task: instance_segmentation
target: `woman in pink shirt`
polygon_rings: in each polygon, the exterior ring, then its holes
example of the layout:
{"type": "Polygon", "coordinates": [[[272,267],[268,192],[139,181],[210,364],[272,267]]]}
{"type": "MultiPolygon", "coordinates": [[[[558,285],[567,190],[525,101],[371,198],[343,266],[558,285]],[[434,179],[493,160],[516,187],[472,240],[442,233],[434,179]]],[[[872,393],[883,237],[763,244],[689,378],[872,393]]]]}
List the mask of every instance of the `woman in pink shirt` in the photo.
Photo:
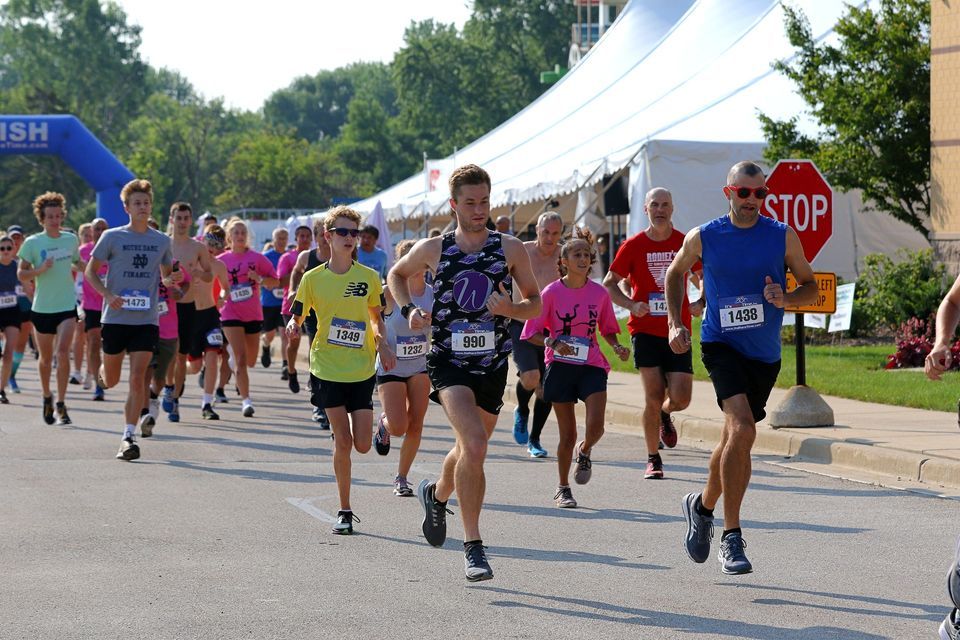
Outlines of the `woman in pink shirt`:
{"type": "Polygon", "coordinates": [[[221,325],[233,357],[237,386],[242,398],[243,417],[253,417],[254,408],[249,395],[249,383],[248,368],[255,365],[258,349],[259,335],[262,327],[263,313],[260,301],[260,287],[274,288],[280,284],[273,266],[265,256],[249,248],[249,234],[246,224],[237,218],[228,223],[226,230],[231,248],[216,258],[226,266],[226,279],[221,276],[220,282],[224,295],[224,304],[221,310],[221,325]]]}
{"type": "Polygon", "coordinates": [[[630,349],[619,344],[617,337],[620,331],[609,294],[603,286],[589,279],[591,268],[597,259],[590,231],[577,228],[575,235],[562,245],[559,263],[561,278],[547,286],[541,293],[542,311],[540,317],[526,321],[521,337],[535,344],[544,344],[546,368],[543,383],[543,399],[552,403],[558,422],[560,439],[557,451],[559,486],[554,498],[557,507],[570,508],[578,506],[569,486],[569,471],[574,454],[578,463],[573,477],[579,485],[588,482],[591,475],[591,450],[604,434],[607,377],[610,367],[599,346],[597,339],[598,332],[612,346],[620,359],[625,361],[629,357],[630,349]],[[577,430],[574,408],[578,398],[586,404],[585,438],[576,444],[577,430]]]}

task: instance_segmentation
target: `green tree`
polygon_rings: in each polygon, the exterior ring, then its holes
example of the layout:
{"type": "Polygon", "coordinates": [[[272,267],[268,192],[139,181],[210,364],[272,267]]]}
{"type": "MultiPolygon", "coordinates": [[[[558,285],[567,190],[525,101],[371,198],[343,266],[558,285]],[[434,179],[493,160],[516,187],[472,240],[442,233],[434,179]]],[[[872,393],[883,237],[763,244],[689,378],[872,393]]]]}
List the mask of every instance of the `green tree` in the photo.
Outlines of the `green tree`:
{"type": "Polygon", "coordinates": [[[778,62],[775,67],[794,82],[822,131],[815,137],[801,133],[798,118],[779,122],[761,114],[760,119],[768,144],[765,157],[771,163],[783,158],[804,157],[814,159],[833,186],[843,190],[860,189],[872,206],[925,232],[930,210],[929,186],[930,8],[929,0],[880,0],[878,9],[851,7],[836,27],[837,44],[816,41],[804,13],[784,4],[787,34],[797,53],[793,61],[778,62]]]}

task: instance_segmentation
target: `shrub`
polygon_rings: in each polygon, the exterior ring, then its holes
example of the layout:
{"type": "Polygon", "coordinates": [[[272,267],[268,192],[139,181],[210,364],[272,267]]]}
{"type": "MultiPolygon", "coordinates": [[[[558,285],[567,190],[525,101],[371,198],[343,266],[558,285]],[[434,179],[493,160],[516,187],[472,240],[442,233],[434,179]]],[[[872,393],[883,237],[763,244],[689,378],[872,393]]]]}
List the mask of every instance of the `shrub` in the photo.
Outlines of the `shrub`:
{"type": "Polygon", "coordinates": [[[946,290],[946,266],[936,263],[931,248],[914,252],[902,249],[897,252],[898,262],[883,254],[871,254],[865,257],[865,268],[858,281],[855,297],[854,316],[861,315],[864,322],[876,331],[892,331],[912,318],[928,318],[935,313],[946,290]]]}

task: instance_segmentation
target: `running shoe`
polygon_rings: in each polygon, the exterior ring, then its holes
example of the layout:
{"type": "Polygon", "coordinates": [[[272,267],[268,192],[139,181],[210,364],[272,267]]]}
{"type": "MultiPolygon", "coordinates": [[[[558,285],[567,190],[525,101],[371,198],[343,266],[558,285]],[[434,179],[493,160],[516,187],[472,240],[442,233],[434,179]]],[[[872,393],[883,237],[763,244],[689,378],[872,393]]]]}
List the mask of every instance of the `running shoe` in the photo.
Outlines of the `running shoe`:
{"type": "Polygon", "coordinates": [[[670,414],[661,410],[660,414],[661,422],[659,431],[660,439],[667,448],[674,448],[677,443],[677,432],[670,414]]]}
{"type": "MultiPolygon", "coordinates": [[[[300,384],[298,380],[298,375],[296,371],[292,372],[289,372],[287,380],[290,391],[295,394],[299,393],[301,389],[300,384]]],[[[284,371],[286,372],[286,368],[284,371]]]]}
{"type": "Polygon", "coordinates": [[[15,376],[11,375],[9,382],[10,387],[12,392],[16,394],[22,393],[16,381],[15,376]]]}
{"type": "Polygon", "coordinates": [[[397,475],[394,481],[394,495],[401,497],[412,497],[415,493],[408,483],[406,477],[397,475]]]}
{"type": "Polygon", "coordinates": [[[254,412],[254,407],[251,401],[245,400],[242,406],[242,413],[243,417],[249,418],[254,416],[255,410],[254,412]]]}
{"type": "Polygon", "coordinates": [[[52,425],[55,421],[53,400],[52,396],[43,397],[42,412],[43,421],[48,425],[52,425]]]}
{"type": "Polygon", "coordinates": [[[92,373],[88,371],[84,379],[82,387],[84,390],[88,390],[92,389],[94,381],[94,377],[92,373]]]}
{"type": "Polygon", "coordinates": [[[556,506],[560,508],[577,508],[577,501],[573,498],[571,488],[567,486],[565,487],[559,487],[554,498],[556,506]]]}
{"type": "Polygon", "coordinates": [[[153,429],[156,423],[155,419],[148,411],[148,413],[141,415],[137,425],[143,438],[150,438],[153,434],[153,429]]]}
{"type": "Polygon", "coordinates": [[[663,479],[664,477],[662,460],[659,456],[653,461],[648,460],[644,477],[646,479],[663,479]]]}
{"type": "Polygon", "coordinates": [[[215,403],[221,403],[225,404],[229,402],[227,396],[226,398],[225,392],[223,387],[217,387],[215,393],[215,403]]]}
{"type": "Polygon", "coordinates": [[[548,456],[548,452],[540,445],[539,441],[530,440],[527,447],[528,452],[531,458],[545,458],[548,456]]]}
{"type": "Polygon", "coordinates": [[[9,404],[9,399],[8,399],[5,391],[1,390],[0,391],[0,404],[9,404]]]}
{"type": "Polygon", "coordinates": [[[960,608],[960,538],[958,541],[954,561],[948,574],[947,587],[948,585],[948,592],[953,602],[954,606],[960,608]]]}
{"type": "Polygon", "coordinates": [[[59,426],[63,426],[72,424],[72,421],[69,416],[64,402],[56,402],[56,415],[57,413],[56,424],[59,426]]]}
{"type": "Polygon", "coordinates": [[[954,608],[943,621],[939,630],[939,635],[941,640],[960,640],[960,610],[954,608]]]}
{"type": "Polygon", "coordinates": [[[81,378],[81,374],[77,373],[71,373],[69,379],[69,385],[81,385],[82,381],[81,378]]]}
{"type": "Polygon", "coordinates": [[[282,361],[280,377],[281,381],[287,381],[289,376],[288,369],[288,363],[286,359],[282,361]]]}
{"type": "Polygon", "coordinates": [[[312,420],[318,424],[320,429],[325,431],[330,429],[330,424],[325,411],[321,408],[316,407],[313,409],[312,420]]]}
{"type": "Polygon", "coordinates": [[[417,495],[425,514],[422,524],[422,530],[428,543],[435,547],[443,546],[446,536],[446,515],[454,513],[447,508],[445,501],[442,503],[435,500],[435,491],[436,485],[424,479],[417,488],[417,495]]]}
{"type": "Polygon", "coordinates": [[[99,384],[95,386],[94,393],[92,399],[94,401],[104,401],[105,397],[105,393],[103,388],[99,384]]]}
{"type": "Polygon", "coordinates": [[[261,356],[260,360],[261,364],[264,368],[269,368],[271,364],[270,346],[262,346],[261,351],[261,356]]]}
{"type": "Polygon", "coordinates": [[[592,464],[590,456],[582,453],[581,449],[583,442],[578,442],[575,449],[574,456],[576,467],[574,474],[574,479],[577,484],[585,484],[589,482],[592,474],[592,464]]]}
{"type": "Polygon", "coordinates": [[[487,560],[484,547],[481,542],[465,543],[465,574],[467,581],[472,582],[482,581],[491,579],[495,576],[487,560]]]}
{"type": "Polygon", "coordinates": [[[173,401],[173,410],[168,413],[168,421],[173,423],[177,423],[180,421],[179,410],[179,402],[176,398],[173,401]]]}
{"type": "Polygon", "coordinates": [[[162,390],[161,397],[161,407],[164,412],[168,413],[172,412],[174,396],[173,398],[174,387],[165,385],[162,390]]]}
{"type": "Polygon", "coordinates": [[[702,505],[700,493],[689,493],[684,497],[682,505],[683,513],[687,523],[688,529],[685,540],[685,549],[689,557],[696,563],[704,563],[709,556],[714,526],[714,517],[701,515],[697,509],[702,505]]]}
{"type": "Polygon", "coordinates": [[[718,559],[722,566],[722,573],[729,575],[738,575],[752,572],[752,565],[746,556],[744,550],[747,544],[743,539],[741,534],[735,532],[727,535],[722,538],[718,554],[718,559]]]}
{"type": "Polygon", "coordinates": [[[129,436],[123,439],[121,446],[115,458],[131,461],[140,457],[140,452],[139,447],[132,436],[129,436]]]}
{"type": "Polygon", "coordinates": [[[514,417],[513,436],[517,444],[522,445],[527,444],[528,440],[528,431],[527,426],[529,414],[525,415],[521,414],[518,408],[514,410],[514,417]]]}
{"type": "Polygon", "coordinates": [[[381,412],[378,422],[378,428],[374,438],[374,442],[377,453],[382,456],[388,455],[390,448],[390,434],[385,425],[385,414],[381,412]]]}
{"type": "Polygon", "coordinates": [[[359,523],[360,519],[350,511],[339,510],[337,516],[337,521],[332,528],[332,533],[340,535],[349,535],[353,533],[353,521],[359,523]]]}
{"type": "Polygon", "coordinates": [[[203,405],[202,410],[202,419],[207,420],[219,420],[220,416],[215,412],[210,403],[208,403],[203,405]]]}

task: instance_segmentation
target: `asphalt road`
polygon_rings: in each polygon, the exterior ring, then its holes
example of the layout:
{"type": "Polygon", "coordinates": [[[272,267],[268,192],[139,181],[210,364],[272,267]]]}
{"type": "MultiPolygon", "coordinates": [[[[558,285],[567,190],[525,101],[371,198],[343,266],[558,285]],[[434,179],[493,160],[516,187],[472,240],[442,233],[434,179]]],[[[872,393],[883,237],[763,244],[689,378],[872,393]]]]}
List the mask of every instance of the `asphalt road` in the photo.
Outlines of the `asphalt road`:
{"type": "MultiPolygon", "coordinates": [[[[680,638],[817,639],[932,638],[948,607],[943,580],[958,535],[957,502],[804,473],[758,457],[743,514],[747,551],[756,572],[736,577],[723,575],[715,558],[697,566],[684,555],[681,496],[702,486],[708,454],[680,447],[665,453],[666,481],[644,481],[641,443],[636,437],[609,432],[594,451],[594,479],[573,491],[581,506],[573,511],[554,508],[555,460],[531,460],[511,439],[509,405],[495,434],[487,463],[487,493],[481,528],[496,578],[474,585],[464,582],[460,515],[449,517],[449,538],[441,550],[428,546],[420,533],[421,510],[416,500],[392,496],[397,454],[354,456],[353,508],[362,521],[351,538],[329,533],[337,505],[329,436],[310,422],[307,394],[290,395],[275,368],[252,372],[256,418],[242,419],[238,398],[221,407],[221,422],[200,421],[197,386],[190,381],[179,425],[161,420],[152,439],[141,441],[143,457],[133,464],[113,459],[120,441],[122,390],[112,390],[106,403],[93,403],[75,386],[67,398],[75,425],[55,428],[42,424],[33,361],[18,376],[25,391],[0,408],[0,638],[550,638],[680,638]]],[[[453,437],[439,408],[432,408],[411,483],[434,477],[453,437]]],[[[556,425],[548,425],[542,442],[553,453],[556,425]]]]}

